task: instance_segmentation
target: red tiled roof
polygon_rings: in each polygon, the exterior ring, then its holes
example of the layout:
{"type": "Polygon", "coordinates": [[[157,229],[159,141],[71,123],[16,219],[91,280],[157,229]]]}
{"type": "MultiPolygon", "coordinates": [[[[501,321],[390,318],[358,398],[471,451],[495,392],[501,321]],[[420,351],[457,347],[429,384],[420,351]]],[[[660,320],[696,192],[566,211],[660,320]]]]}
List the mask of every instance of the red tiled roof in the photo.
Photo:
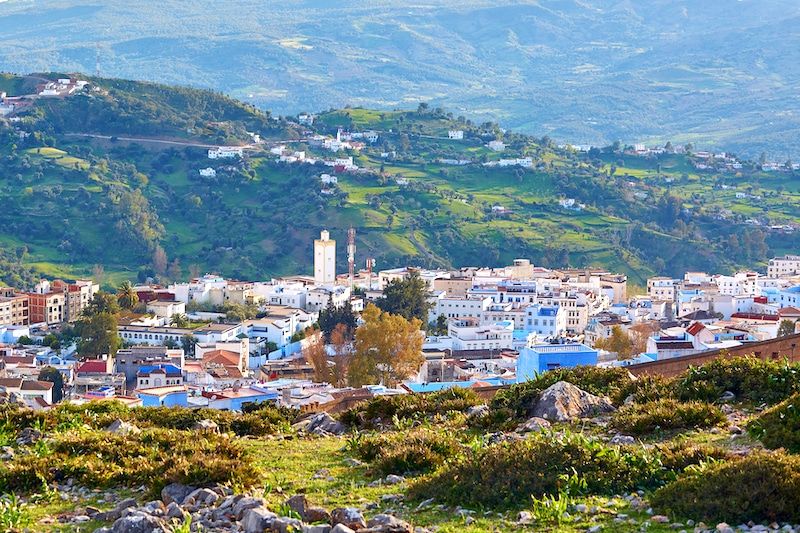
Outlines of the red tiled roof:
{"type": "Polygon", "coordinates": [[[87,360],[80,365],[76,370],[77,373],[100,373],[104,374],[107,373],[107,362],[102,360],[87,360]]]}
{"type": "Polygon", "coordinates": [[[731,315],[731,318],[736,318],[756,320],[767,321],[779,321],[779,315],[762,314],[754,313],[735,313],[731,315]]]}
{"type": "Polygon", "coordinates": [[[31,380],[29,381],[23,381],[22,385],[21,390],[36,391],[44,391],[52,389],[54,384],[52,382],[42,381],[35,381],[31,380]]]}
{"type": "Polygon", "coordinates": [[[695,336],[701,331],[706,328],[705,327],[702,323],[698,322],[694,322],[693,324],[689,326],[686,331],[690,334],[690,335],[695,336]]]}
{"type": "Polygon", "coordinates": [[[240,354],[232,351],[224,350],[213,350],[203,354],[203,358],[202,362],[204,366],[214,364],[226,366],[238,366],[240,359],[240,354]]]}

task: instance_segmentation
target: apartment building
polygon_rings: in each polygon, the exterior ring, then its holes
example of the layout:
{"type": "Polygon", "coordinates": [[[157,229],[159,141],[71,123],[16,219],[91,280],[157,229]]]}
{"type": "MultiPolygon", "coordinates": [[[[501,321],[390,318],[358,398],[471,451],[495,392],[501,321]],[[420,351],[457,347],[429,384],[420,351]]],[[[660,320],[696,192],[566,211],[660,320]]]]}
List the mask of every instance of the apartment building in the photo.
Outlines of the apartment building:
{"type": "Polygon", "coordinates": [[[0,296],[0,326],[23,326],[29,324],[29,297],[26,295],[21,295],[0,296]]]}

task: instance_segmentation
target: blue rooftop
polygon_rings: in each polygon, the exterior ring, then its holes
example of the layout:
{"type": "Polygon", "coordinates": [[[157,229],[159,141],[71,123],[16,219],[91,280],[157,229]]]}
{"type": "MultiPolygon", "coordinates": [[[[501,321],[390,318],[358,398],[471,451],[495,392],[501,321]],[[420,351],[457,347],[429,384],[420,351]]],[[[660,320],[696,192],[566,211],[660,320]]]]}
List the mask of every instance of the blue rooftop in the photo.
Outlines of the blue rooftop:
{"type": "Polygon", "coordinates": [[[156,365],[150,365],[141,367],[138,371],[136,375],[144,375],[149,374],[157,370],[163,370],[168,375],[181,375],[182,373],[180,368],[172,364],[160,364],[156,365]]]}

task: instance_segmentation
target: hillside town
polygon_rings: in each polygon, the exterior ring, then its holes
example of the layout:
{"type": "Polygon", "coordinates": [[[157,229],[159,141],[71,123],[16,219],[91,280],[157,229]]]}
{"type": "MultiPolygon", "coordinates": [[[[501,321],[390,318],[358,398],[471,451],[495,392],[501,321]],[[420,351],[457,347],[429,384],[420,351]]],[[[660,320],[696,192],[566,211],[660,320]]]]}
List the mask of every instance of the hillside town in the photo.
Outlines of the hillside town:
{"type": "MultiPolygon", "coordinates": [[[[134,285],[117,298],[133,298],[138,304],[122,312],[115,327],[120,349],[88,358],[81,354],[77,337],[67,335],[100,295],[100,287],[91,280],[42,280],[32,288],[0,288],[0,392],[16,395],[34,409],[47,409],[60,400],[79,403],[97,399],[118,399],[132,406],[190,406],[239,411],[247,403],[271,402],[303,410],[331,407],[356,398],[437,391],[448,388],[500,387],[527,380],[548,370],[586,365],[607,367],[641,365],[722,350],[747,350],[750,345],[795,333],[800,315],[800,255],[772,258],[766,273],[744,271],[729,275],[688,272],[680,279],[657,277],[647,280],[646,294],[629,295],[626,275],[593,269],[546,269],[521,258],[504,267],[466,267],[454,270],[404,267],[373,271],[374,260],[366,259],[367,268],[356,272],[354,231],[347,248],[349,273],[336,273],[337,244],[324,229],[313,245],[313,275],[298,275],[259,281],[240,281],[209,274],[182,283],[134,285]],[[414,278],[424,285],[424,339],[418,347],[419,364],[398,383],[373,382],[355,388],[345,381],[324,383],[309,356],[310,346],[326,341],[319,331],[321,316],[345,309],[357,324],[364,324],[357,315],[385,296],[388,288],[414,278]]],[[[353,351],[352,337],[342,346],[325,345],[328,364],[334,365],[335,353],[353,351]]]]}

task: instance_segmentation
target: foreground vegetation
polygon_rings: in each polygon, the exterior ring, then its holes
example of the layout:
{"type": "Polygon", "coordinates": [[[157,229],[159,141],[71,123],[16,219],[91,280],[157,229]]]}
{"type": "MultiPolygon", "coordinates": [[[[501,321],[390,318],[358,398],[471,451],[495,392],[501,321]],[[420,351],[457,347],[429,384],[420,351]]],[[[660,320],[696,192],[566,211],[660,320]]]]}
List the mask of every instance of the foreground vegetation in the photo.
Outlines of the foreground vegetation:
{"type": "Polygon", "coordinates": [[[203,486],[219,484],[261,496],[278,513],[290,495],[302,492],[313,504],[325,507],[356,506],[371,514],[389,510],[418,526],[437,526],[440,531],[485,531],[514,529],[580,531],[599,525],[614,531],[638,531],[646,521],[652,531],[669,531],[674,522],[689,530],[689,520],[714,525],[719,522],[798,523],[800,489],[795,382],[778,391],[774,385],[785,376],[794,376],[798,365],[741,358],[706,364],[674,379],[649,378],[635,379],[615,369],[583,368],[558,370],[505,390],[487,405],[470,390],[448,390],[432,394],[380,397],[360,404],[338,417],[351,428],[339,437],[304,434],[291,425],[303,417],[294,411],[251,405],[241,414],[208,410],[128,408],[113,402],[94,402],[80,406],[63,405],[45,413],[4,405],[0,411],[0,444],[14,451],[0,466],[0,518],[15,528],[59,529],[46,517],[75,515],[85,505],[109,505],[95,502],[105,493],[132,494],[146,501],[171,482],[203,486]],[[611,414],[519,430],[537,396],[533,395],[560,380],[570,381],[582,388],[613,399],[619,408],[611,414]],[[95,489],[76,500],[58,500],[55,493],[67,484],[95,489]],[[702,397],[717,389],[734,394],[710,400],[702,397]],[[775,407],[753,403],[768,397],[775,407]]]}

